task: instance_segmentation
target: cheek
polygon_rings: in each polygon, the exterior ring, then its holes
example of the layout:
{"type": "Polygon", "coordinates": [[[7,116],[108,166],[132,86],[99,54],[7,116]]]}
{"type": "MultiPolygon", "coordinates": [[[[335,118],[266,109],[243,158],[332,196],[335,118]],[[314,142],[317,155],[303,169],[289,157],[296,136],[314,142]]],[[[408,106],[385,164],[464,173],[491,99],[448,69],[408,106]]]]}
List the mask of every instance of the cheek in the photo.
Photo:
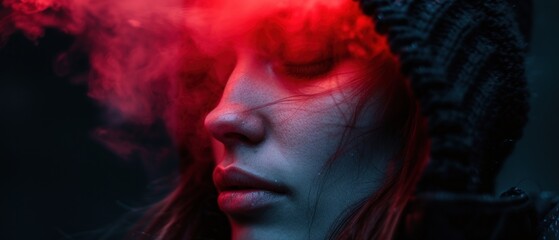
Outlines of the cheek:
{"type": "MultiPolygon", "coordinates": [[[[305,166],[314,168],[318,171],[323,166],[325,162],[333,157],[340,148],[342,143],[342,135],[347,132],[351,134],[349,125],[354,113],[355,103],[352,99],[348,99],[343,93],[333,93],[318,97],[314,96],[310,99],[296,102],[281,104],[275,107],[275,127],[273,133],[273,137],[277,142],[284,155],[289,156],[287,159],[293,162],[294,167],[299,166],[305,166]]],[[[362,120],[364,123],[369,121],[362,120]]]]}
{"type": "Polygon", "coordinates": [[[300,105],[298,109],[287,111],[282,118],[283,122],[279,125],[277,131],[282,133],[278,138],[284,158],[283,168],[291,170],[286,174],[292,186],[297,186],[298,197],[304,204],[300,207],[305,208],[307,203],[316,203],[321,215],[334,217],[338,215],[341,210],[376,190],[383,178],[389,153],[376,143],[381,136],[376,134],[366,134],[372,129],[376,128],[379,123],[375,106],[372,102],[362,110],[367,113],[357,116],[355,125],[350,123],[353,117],[356,104],[356,98],[349,99],[345,98],[341,101],[341,95],[312,100],[300,105]]]}
{"type": "Polygon", "coordinates": [[[276,133],[284,145],[285,152],[322,159],[321,163],[332,158],[338,150],[356,151],[363,152],[373,143],[382,141],[383,136],[381,132],[382,114],[380,107],[382,100],[375,96],[371,96],[363,106],[358,106],[360,96],[347,85],[337,85],[334,90],[327,94],[314,95],[301,101],[282,105],[277,109],[278,117],[276,133]]]}

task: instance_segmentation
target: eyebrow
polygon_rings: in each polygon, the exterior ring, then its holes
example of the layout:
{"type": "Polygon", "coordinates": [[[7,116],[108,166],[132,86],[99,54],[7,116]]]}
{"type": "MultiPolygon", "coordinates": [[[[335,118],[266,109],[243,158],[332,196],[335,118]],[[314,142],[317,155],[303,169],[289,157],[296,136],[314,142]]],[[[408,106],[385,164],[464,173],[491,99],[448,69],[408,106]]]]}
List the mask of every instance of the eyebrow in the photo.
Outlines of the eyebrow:
{"type": "Polygon", "coordinates": [[[296,16],[296,18],[291,18],[285,12],[281,11],[265,17],[259,20],[252,33],[252,43],[259,47],[265,53],[286,58],[293,58],[302,56],[292,56],[299,54],[307,58],[313,58],[318,57],[313,55],[321,55],[330,54],[331,46],[335,38],[333,29],[329,26],[325,25],[318,25],[317,28],[313,28],[314,22],[319,20],[303,16],[296,16]]]}

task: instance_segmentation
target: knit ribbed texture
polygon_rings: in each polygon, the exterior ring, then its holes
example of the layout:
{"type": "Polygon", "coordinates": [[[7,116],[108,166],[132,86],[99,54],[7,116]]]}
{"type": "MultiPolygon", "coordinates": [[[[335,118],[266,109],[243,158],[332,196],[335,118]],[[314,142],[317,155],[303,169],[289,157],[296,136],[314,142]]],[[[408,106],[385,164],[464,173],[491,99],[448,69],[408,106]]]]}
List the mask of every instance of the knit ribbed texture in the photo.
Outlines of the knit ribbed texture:
{"type": "MultiPolygon", "coordinates": [[[[524,60],[527,47],[531,9],[506,0],[476,0],[466,1],[444,0],[361,0],[361,6],[364,12],[376,20],[378,33],[386,34],[392,51],[399,56],[403,73],[409,77],[414,94],[420,104],[423,116],[427,117],[431,144],[431,155],[430,162],[418,187],[419,191],[492,192],[494,184],[494,179],[506,157],[510,154],[526,123],[528,110],[524,60]]],[[[530,1],[521,1],[525,4],[530,1]]]]}

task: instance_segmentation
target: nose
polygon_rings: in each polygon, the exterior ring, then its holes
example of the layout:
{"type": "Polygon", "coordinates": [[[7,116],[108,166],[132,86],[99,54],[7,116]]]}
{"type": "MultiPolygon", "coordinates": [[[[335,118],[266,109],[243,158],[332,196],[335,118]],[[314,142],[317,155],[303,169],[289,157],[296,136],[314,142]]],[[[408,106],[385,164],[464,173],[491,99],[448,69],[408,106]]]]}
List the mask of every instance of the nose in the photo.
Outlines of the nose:
{"type": "Polygon", "coordinates": [[[258,87],[266,87],[258,85],[258,74],[252,74],[246,71],[237,71],[241,69],[235,69],[229,78],[218,106],[213,109],[206,117],[204,123],[205,127],[215,139],[221,142],[227,147],[239,144],[244,144],[255,145],[263,141],[266,135],[265,122],[258,106],[263,94],[259,93],[258,87]]]}
{"type": "Polygon", "coordinates": [[[263,122],[254,111],[240,104],[235,104],[225,103],[222,101],[216,108],[209,113],[205,119],[205,127],[215,139],[227,146],[232,146],[238,144],[244,144],[255,145],[263,141],[265,135],[265,131],[263,122]]]}

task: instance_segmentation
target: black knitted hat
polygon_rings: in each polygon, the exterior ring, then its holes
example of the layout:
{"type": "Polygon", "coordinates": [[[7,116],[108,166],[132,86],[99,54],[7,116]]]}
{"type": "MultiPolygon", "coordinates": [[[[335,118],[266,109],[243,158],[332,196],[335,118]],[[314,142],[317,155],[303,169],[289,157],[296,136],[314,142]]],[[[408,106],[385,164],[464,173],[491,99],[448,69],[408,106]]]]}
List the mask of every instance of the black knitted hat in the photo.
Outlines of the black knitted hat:
{"type": "Polygon", "coordinates": [[[420,105],[422,113],[427,119],[431,144],[430,162],[418,187],[418,191],[492,192],[494,184],[494,179],[506,157],[510,154],[517,140],[521,137],[523,128],[527,120],[528,105],[524,62],[531,23],[531,1],[497,0],[360,0],[361,8],[365,13],[375,19],[378,33],[386,34],[392,51],[399,56],[403,73],[409,77],[414,94],[420,105]]]}

